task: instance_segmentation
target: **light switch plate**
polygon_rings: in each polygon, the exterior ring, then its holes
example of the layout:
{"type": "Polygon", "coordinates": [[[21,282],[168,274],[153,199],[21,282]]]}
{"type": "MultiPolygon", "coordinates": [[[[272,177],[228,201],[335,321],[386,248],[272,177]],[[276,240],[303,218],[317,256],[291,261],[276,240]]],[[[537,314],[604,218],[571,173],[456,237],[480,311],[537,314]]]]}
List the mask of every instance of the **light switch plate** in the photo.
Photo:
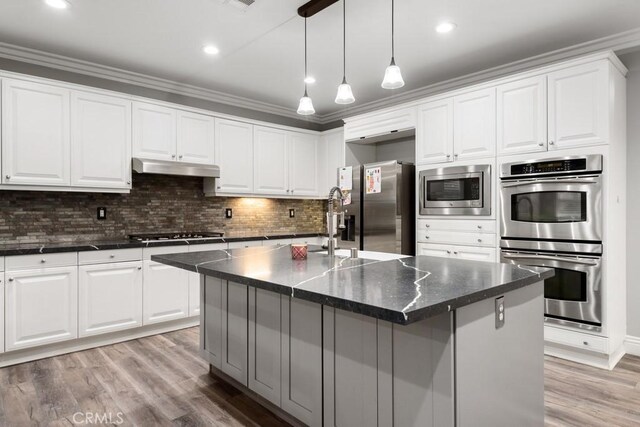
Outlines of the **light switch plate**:
{"type": "Polygon", "coordinates": [[[107,211],[106,207],[98,207],[97,210],[97,219],[100,220],[106,220],[107,215],[107,211]]]}
{"type": "Polygon", "coordinates": [[[290,208],[289,211],[289,217],[291,218],[295,218],[295,210],[294,208],[290,208]]]}
{"type": "Polygon", "coordinates": [[[505,309],[504,296],[495,299],[495,328],[498,329],[504,326],[505,320],[505,309]]]}
{"type": "Polygon", "coordinates": [[[232,208],[226,208],[225,211],[225,218],[230,219],[232,219],[233,215],[232,208]]]}

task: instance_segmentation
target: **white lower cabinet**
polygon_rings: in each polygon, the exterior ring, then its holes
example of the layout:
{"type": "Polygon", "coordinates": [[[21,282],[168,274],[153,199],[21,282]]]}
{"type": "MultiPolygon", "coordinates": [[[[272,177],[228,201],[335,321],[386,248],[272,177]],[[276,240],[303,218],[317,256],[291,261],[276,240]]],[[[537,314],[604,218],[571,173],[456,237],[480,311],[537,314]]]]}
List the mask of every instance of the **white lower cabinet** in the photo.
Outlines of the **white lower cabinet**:
{"type": "Polygon", "coordinates": [[[223,313],[221,325],[222,331],[220,369],[225,373],[247,387],[247,373],[248,363],[247,357],[248,343],[248,320],[247,316],[248,294],[248,289],[247,285],[227,281],[222,283],[222,293],[223,313]]]}
{"type": "Polygon", "coordinates": [[[379,425],[378,420],[378,387],[377,322],[374,318],[324,306],[323,350],[324,354],[323,368],[324,386],[324,427],[357,426],[372,426],[379,425]]]}
{"type": "Polygon", "coordinates": [[[6,272],[5,328],[6,332],[5,341],[7,351],[32,347],[77,338],[78,334],[78,268],[74,266],[42,269],[6,272]]]}
{"type": "Polygon", "coordinates": [[[79,266],[79,336],[82,337],[94,335],[142,326],[143,277],[142,270],[142,261],[79,266]]]}
{"type": "Polygon", "coordinates": [[[205,282],[200,294],[202,303],[204,307],[201,318],[201,329],[200,344],[202,356],[212,365],[220,369],[222,357],[222,320],[224,311],[222,295],[223,286],[226,286],[226,281],[208,276],[205,276],[205,282]]]}
{"type": "Polygon", "coordinates": [[[309,426],[322,426],[322,305],[294,299],[282,295],[282,394],[281,408],[309,426]]]}
{"type": "Polygon", "coordinates": [[[275,405],[280,406],[281,402],[281,300],[280,293],[249,287],[249,311],[248,315],[249,327],[249,370],[248,387],[275,405]]]}
{"type": "Polygon", "coordinates": [[[154,262],[149,260],[144,260],[144,269],[143,292],[144,296],[143,311],[143,323],[145,325],[188,317],[189,313],[189,273],[185,270],[154,262]]]}
{"type": "Polygon", "coordinates": [[[496,262],[497,252],[495,248],[470,246],[452,245],[425,243],[418,243],[417,248],[418,255],[442,257],[447,257],[471,260],[492,262],[496,262]]]}

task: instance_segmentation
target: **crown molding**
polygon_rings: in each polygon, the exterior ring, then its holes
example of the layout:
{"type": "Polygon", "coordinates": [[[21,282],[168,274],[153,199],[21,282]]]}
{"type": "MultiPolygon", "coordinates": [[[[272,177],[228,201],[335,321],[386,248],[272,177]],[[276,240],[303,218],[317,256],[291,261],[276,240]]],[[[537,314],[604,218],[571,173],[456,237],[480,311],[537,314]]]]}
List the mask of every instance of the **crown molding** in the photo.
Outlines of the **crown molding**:
{"type": "MultiPolygon", "coordinates": [[[[0,41],[0,57],[17,61],[94,77],[171,93],[256,111],[273,114],[300,120],[300,116],[292,109],[268,103],[183,83],[95,63],[6,43],[0,41]]],[[[309,116],[304,120],[316,123],[323,123],[319,117],[309,116]]]]}
{"type": "MultiPolygon", "coordinates": [[[[495,67],[440,82],[427,86],[393,95],[386,98],[366,103],[334,113],[325,114],[319,117],[323,124],[415,101],[445,92],[480,83],[519,72],[523,72],[538,67],[570,59],[592,53],[607,51],[625,51],[640,46],[640,28],[631,30],[591,41],[575,45],[495,67]]],[[[617,60],[616,67],[624,66],[617,60]]]]}

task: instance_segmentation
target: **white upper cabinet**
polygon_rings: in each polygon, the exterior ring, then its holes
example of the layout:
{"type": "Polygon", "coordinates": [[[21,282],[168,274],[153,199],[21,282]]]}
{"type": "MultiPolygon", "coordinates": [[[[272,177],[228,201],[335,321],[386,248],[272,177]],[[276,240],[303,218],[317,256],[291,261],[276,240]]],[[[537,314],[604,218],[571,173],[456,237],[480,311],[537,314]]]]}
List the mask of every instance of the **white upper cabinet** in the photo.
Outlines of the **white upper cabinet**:
{"type": "Polygon", "coordinates": [[[365,116],[352,119],[347,119],[344,129],[344,139],[347,140],[384,134],[393,131],[406,130],[416,127],[416,111],[414,107],[409,108],[395,109],[394,110],[369,114],[365,116]]]}
{"type": "Polygon", "coordinates": [[[288,136],[289,142],[289,180],[290,196],[316,196],[319,194],[318,183],[318,138],[314,135],[295,133],[291,132],[288,136]]]}
{"type": "Polygon", "coordinates": [[[549,122],[549,150],[588,145],[599,144],[608,142],[609,123],[608,116],[609,112],[612,107],[609,97],[609,64],[606,60],[593,63],[585,64],[557,71],[548,75],[549,93],[548,118],[549,122]]]}
{"type": "Polygon", "coordinates": [[[2,84],[2,184],[57,186],[70,185],[70,91],[59,87],[11,79],[3,79],[2,84]]]}
{"type": "Polygon", "coordinates": [[[498,154],[503,155],[542,151],[547,151],[547,139],[546,76],[542,75],[501,85],[497,89],[497,138],[498,154]]]}
{"type": "Polygon", "coordinates": [[[496,88],[491,88],[467,93],[454,97],[454,160],[463,160],[486,157],[491,157],[495,155],[496,137],[496,88]]]}
{"type": "Polygon", "coordinates": [[[340,130],[327,132],[321,136],[318,149],[319,155],[324,160],[319,162],[319,166],[323,169],[318,174],[320,181],[319,196],[327,196],[330,189],[338,184],[338,169],[345,166],[345,148],[344,133],[341,128],[340,130]]]}
{"type": "Polygon", "coordinates": [[[453,99],[449,98],[443,100],[426,103],[419,107],[418,112],[417,141],[416,145],[417,155],[417,163],[441,163],[453,160],[453,99]]]}
{"type": "Polygon", "coordinates": [[[183,111],[177,111],[177,157],[179,161],[194,163],[209,164],[214,164],[214,130],[215,118],[210,116],[183,111]]]}
{"type": "Polygon", "coordinates": [[[253,133],[253,125],[236,121],[221,119],[216,119],[215,130],[216,137],[215,152],[215,159],[220,168],[221,177],[215,180],[216,193],[236,193],[249,194],[253,193],[254,148],[253,133]]]}
{"type": "Polygon", "coordinates": [[[114,97],[81,92],[73,92],[71,98],[71,185],[81,187],[118,188],[131,189],[131,102],[125,99],[114,97]]]}
{"type": "Polygon", "coordinates": [[[290,191],[289,182],[288,149],[287,147],[288,141],[286,132],[282,130],[258,126],[254,126],[254,191],[256,194],[289,195],[290,191]]]}
{"type": "Polygon", "coordinates": [[[176,143],[177,139],[176,112],[177,110],[153,104],[133,102],[133,156],[143,158],[161,160],[176,160],[176,143]]]}

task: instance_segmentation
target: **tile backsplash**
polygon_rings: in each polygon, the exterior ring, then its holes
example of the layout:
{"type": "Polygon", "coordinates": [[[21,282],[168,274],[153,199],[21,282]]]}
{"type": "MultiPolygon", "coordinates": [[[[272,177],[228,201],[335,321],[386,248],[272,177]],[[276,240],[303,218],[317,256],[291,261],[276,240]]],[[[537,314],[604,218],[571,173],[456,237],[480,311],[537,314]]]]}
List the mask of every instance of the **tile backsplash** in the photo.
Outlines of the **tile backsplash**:
{"type": "Polygon", "coordinates": [[[254,233],[323,232],[325,201],[319,200],[304,200],[210,197],[203,197],[202,178],[133,174],[133,187],[130,194],[11,191],[0,191],[0,243],[119,239],[133,233],[192,231],[222,231],[226,233],[254,233]],[[107,207],[107,220],[97,220],[97,207],[107,207]],[[225,208],[233,208],[233,219],[224,219],[225,208]],[[295,218],[288,217],[290,208],[295,209],[295,218]]]}

